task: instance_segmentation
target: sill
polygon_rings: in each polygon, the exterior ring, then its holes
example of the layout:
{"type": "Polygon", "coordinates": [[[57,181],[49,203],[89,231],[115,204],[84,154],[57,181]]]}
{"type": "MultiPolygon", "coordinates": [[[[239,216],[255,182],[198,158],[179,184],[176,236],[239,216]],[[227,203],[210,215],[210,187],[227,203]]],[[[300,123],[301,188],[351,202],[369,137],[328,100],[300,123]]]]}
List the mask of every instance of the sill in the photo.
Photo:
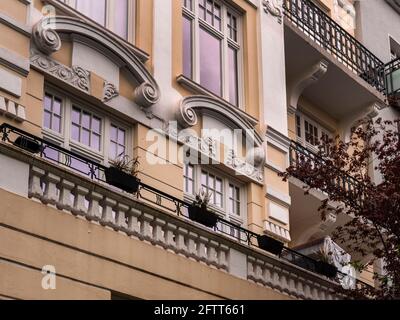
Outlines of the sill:
{"type": "Polygon", "coordinates": [[[238,110],[244,111],[245,108],[243,108],[239,106],[234,105],[225,99],[213,93],[198,83],[187,77],[181,74],[176,79],[179,84],[190,91],[195,94],[199,94],[209,96],[218,100],[224,104],[226,104],[235,109],[240,109],[238,110]]]}

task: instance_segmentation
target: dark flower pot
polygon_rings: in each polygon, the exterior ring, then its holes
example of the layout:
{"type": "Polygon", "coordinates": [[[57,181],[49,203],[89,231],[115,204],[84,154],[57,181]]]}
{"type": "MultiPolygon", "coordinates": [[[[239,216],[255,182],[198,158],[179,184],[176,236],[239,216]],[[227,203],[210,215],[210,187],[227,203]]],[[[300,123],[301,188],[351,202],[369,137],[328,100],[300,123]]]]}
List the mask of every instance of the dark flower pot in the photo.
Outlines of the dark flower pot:
{"type": "Polygon", "coordinates": [[[258,246],[262,249],[272,253],[276,255],[280,255],[282,251],[284,244],[281,242],[273,238],[266,235],[259,235],[257,236],[258,246]]]}
{"type": "Polygon", "coordinates": [[[114,167],[110,167],[105,169],[106,182],[109,184],[119,188],[129,193],[134,193],[138,191],[139,185],[140,180],[134,176],[133,176],[114,167]]]}
{"type": "Polygon", "coordinates": [[[41,150],[41,144],[31,138],[20,136],[15,140],[13,144],[25,150],[35,154],[35,153],[39,153],[41,150]]]}
{"type": "Polygon", "coordinates": [[[329,278],[334,278],[336,275],[338,270],[337,269],[335,266],[330,264],[326,262],[321,261],[317,261],[316,268],[317,269],[316,271],[321,274],[329,278]]]}
{"type": "Polygon", "coordinates": [[[202,207],[194,205],[192,205],[188,207],[189,214],[189,218],[192,220],[211,228],[215,227],[217,222],[217,215],[209,211],[206,207],[202,207]]]}

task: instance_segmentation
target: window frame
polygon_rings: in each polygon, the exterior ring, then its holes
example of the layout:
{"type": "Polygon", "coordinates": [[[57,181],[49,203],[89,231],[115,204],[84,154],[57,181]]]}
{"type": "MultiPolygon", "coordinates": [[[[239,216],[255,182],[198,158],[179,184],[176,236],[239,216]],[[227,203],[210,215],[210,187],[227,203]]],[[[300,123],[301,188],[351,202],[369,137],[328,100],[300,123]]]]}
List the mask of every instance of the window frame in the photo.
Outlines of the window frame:
{"type": "MultiPolygon", "coordinates": [[[[132,157],[133,147],[133,128],[127,122],[112,115],[85,101],[47,83],[44,88],[44,96],[48,94],[61,98],[62,104],[61,133],[52,130],[44,127],[44,117],[42,117],[42,130],[43,138],[48,141],[56,144],[66,149],[74,152],[106,166],[110,165],[113,159],[110,158],[109,153],[110,137],[111,125],[113,124],[125,130],[125,145],[126,143],[125,153],[128,157],[132,157]],[[101,129],[100,152],[80,142],[73,139],[71,135],[72,119],[72,110],[74,106],[101,119],[101,129]]],[[[41,107],[44,108],[44,99],[41,107]]]]}
{"type": "Polygon", "coordinates": [[[318,141],[321,141],[320,140],[325,133],[330,138],[334,137],[332,131],[328,129],[324,126],[318,122],[312,119],[303,113],[299,111],[296,111],[295,116],[295,128],[296,140],[298,143],[315,152],[319,151],[318,147],[306,141],[305,130],[305,121],[306,121],[313,126],[317,128],[318,132],[318,141]],[[301,119],[300,120],[300,130],[301,136],[298,135],[298,125],[297,118],[301,119]]]}
{"type": "MultiPolygon", "coordinates": [[[[105,0],[106,4],[105,12],[105,25],[103,27],[105,28],[120,38],[130,43],[135,44],[136,39],[135,35],[136,31],[136,0],[128,0],[127,25],[127,39],[117,34],[114,30],[114,25],[115,21],[114,16],[115,5],[118,0],[105,0]]],[[[70,7],[74,10],[78,12],[85,17],[95,23],[101,25],[90,17],[80,12],[76,8],[77,0],[60,0],[70,7]]]]}
{"type": "Polygon", "coordinates": [[[246,185],[237,179],[231,176],[229,176],[207,165],[196,165],[184,163],[183,166],[183,183],[184,199],[191,202],[195,199],[195,195],[200,191],[202,186],[201,179],[202,170],[212,175],[216,178],[220,178],[222,181],[222,207],[212,204],[208,206],[222,218],[227,220],[239,226],[241,226],[245,224],[247,220],[247,208],[246,185]],[[240,202],[240,214],[232,213],[229,212],[229,185],[239,188],[240,202]],[[187,165],[193,166],[193,194],[186,191],[186,186],[185,171],[187,165]]]}
{"type": "MultiPolygon", "coordinates": [[[[181,0],[182,16],[182,26],[184,16],[191,21],[191,60],[192,58],[191,67],[192,67],[190,80],[201,86],[205,90],[210,93],[223,99],[232,105],[244,110],[244,97],[245,95],[243,81],[244,76],[243,31],[243,14],[223,0],[212,0],[220,6],[221,10],[221,32],[199,17],[199,0],[192,0],[192,11],[184,7],[184,0],[181,0]],[[200,29],[202,28],[221,41],[221,95],[216,94],[204,87],[200,83],[200,76],[201,72],[200,65],[200,29]],[[229,82],[229,48],[233,47],[237,54],[237,105],[230,103],[229,82]],[[237,40],[236,42],[229,37],[228,18],[228,12],[236,18],[237,27],[236,25],[237,40]]],[[[182,65],[183,67],[183,58],[182,65]]]]}

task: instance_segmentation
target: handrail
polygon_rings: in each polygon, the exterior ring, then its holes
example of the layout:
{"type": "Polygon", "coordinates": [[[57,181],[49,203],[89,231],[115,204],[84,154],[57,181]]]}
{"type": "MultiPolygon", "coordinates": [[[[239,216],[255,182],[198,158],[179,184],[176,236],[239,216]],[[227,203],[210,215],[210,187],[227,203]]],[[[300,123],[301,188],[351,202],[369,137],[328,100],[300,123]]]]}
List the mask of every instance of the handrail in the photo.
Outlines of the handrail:
{"type": "Polygon", "coordinates": [[[283,12],[286,17],[319,45],[337,56],[338,59],[350,69],[357,74],[380,92],[385,92],[385,83],[382,75],[378,70],[384,63],[335,21],[313,3],[309,0],[283,0],[283,12]]]}
{"type": "MultiPolygon", "coordinates": [[[[86,173],[71,166],[72,159],[76,159],[88,165],[89,172],[85,174],[92,179],[107,183],[98,172],[106,170],[107,167],[72,151],[66,149],[51,142],[38,137],[18,128],[6,123],[0,124],[1,141],[15,144],[16,139],[12,142],[10,135],[15,133],[20,137],[30,138],[40,145],[40,157],[57,163],[84,174],[86,173]],[[47,157],[45,152],[48,147],[61,153],[65,156],[65,161],[58,161],[47,157]]],[[[189,219],[189,217],[182,212],[181,208],[184,207],[188,208],[191,204],[146,184],[139,180],[139,189],[136,196],[148,201],[150,200],[142,196],[142,191],[147,191],[153,193],[156,197],[156,201],[151,201],[157,205],[177,213],[178,215],[189,219]],[[172,209],[167,206],[162,204],[162,199],[169,201],[175,205],[175,209],[172,209]]],[[[231,236],[231,234],[225,231],[224,228],[220,228],[217,224],[228,226],[236,230],[238,242],[243,242],[250,246],[260,247],[252,240],[256,239],[259,234],[244,228],[218,216],[217,223],[213,230],[231,236]]],[[[279,257],[297,266],[318,274],[317,261],[287,247],[284,247],[279,257]]],[[[347,275],[338,271],[338,277],[347,277],[347,275]]],[[[368,286],[368,284],[356,279],[359,284],[368,286]]]]}

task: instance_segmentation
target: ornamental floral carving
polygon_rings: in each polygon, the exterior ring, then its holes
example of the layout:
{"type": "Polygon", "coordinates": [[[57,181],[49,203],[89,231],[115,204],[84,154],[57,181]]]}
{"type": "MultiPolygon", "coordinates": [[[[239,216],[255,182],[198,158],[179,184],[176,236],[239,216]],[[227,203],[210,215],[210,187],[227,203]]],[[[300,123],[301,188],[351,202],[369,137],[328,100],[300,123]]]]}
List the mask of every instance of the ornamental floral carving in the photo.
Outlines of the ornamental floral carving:
{"type": "Polygon", "coordinates": [[[34,50],[31,50],[31,56],[30,61],[31,65],[61,80],[81,90],[86,92],[90,92],[90,73],[86,70],[78,66],[74,66],[71,68],[60,63],[34,50]]]}
{"type": "Polygon", "coordinates": [[[120,94],[119,93],[115,85],[105,80],[104,82],[103,89],[103,102],[107,102],[116,97],[120,94]]]}
{"type": "Polygon", "coordinates": [[[277,17],[278,23],[282,23],[282,11],[281,7],[282,3],[282,0],[263,0],[263,4],[264,10],[268,15],[268,13],[275,17],[277,17]]]}

